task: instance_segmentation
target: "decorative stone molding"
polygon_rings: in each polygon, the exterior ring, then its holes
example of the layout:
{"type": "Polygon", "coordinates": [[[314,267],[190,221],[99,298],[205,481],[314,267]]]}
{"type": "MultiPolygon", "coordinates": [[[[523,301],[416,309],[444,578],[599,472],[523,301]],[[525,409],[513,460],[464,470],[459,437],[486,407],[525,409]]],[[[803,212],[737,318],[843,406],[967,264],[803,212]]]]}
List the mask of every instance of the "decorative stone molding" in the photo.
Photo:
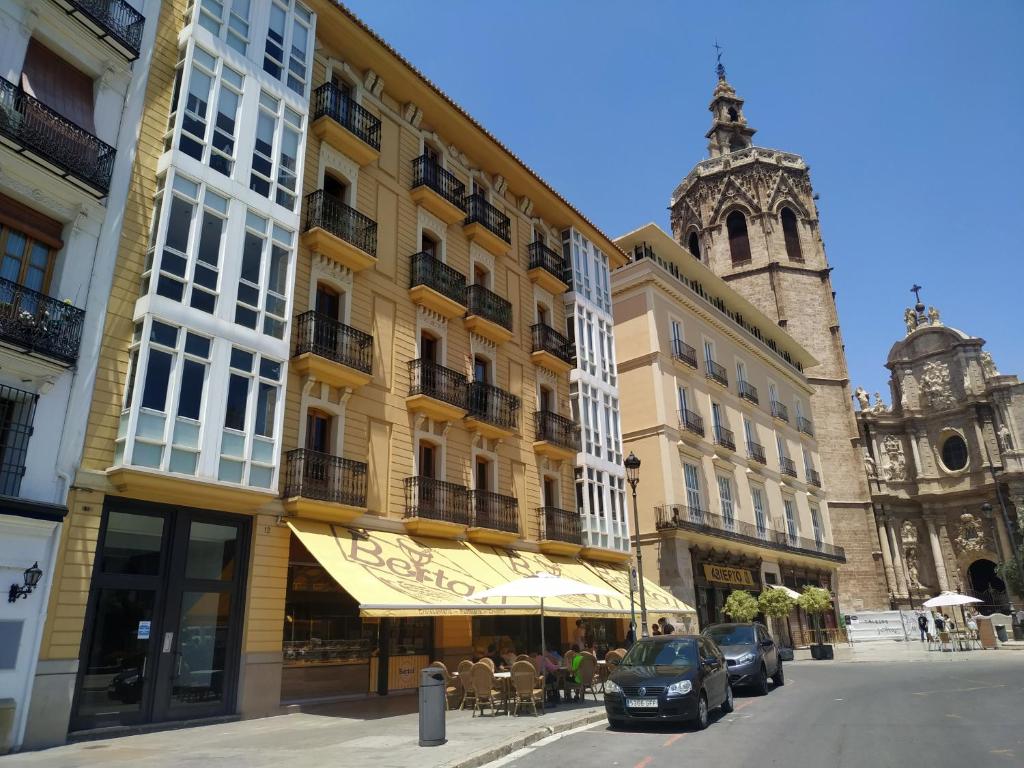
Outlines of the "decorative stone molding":
{"type": "Polygon", "coordinates": [[[496,364],[497,360],[497,344],[477,334],[470,332],[469,336],[470,340],[470,349],[471,365],[470,370],[472,370],[472,358],[479,354],[487,358],[496,364]]]}
{"type": "Polygon", "coordinates": [[[406,102],[403,106],[402,115],[403,119],[410,123],[414,128],[419,129],[422,121],[423,115],[422,111],[414,102],[406,102]]]}
{"type": "Polygon", "coordinates": [[[356,192],[356,186],[359,176],[359,165],[327,142],[321,142],[319,155],[320,165],[320,183],[322,187],[324,172],[329,169],[338,172],[345,177],[352,187],[351,193],[354,199],[356,192]]]}
{"type": "Polygon", "coordinates": [[[494,178],[494,192],[498,195],[503,197],[508,187],[508,181],[500,174],[494,178]]]}
{"type": "Polygon", "coordinates": [[[987,351],[982,351],[980,355],[981,364],[984,376],[986,379],[996,377],[1000,375],[995,364],[991,353],[987,351]]]}
{"type": "Polygon", "coordinates": [[[970,513],[966,512],[960,515],[957,534],[953,542],[959,552],[979,552],[991,549],[982,521],[970,513]]]}
{"type": "Polygon", "coordinates": [[[945,361],[931,361],[926,364],[921,379],[921,388],[930,405],[934,408],[946,408],[953,407],[956,402],[951,386],[949,366],[945,361]]]}
{"type": "Polygon", "coordinates": [[[421,207],[417,207],[417,221],[420,232],[426,230],[434,234],[442,239],[446,237],[448,225],[443,220],[421,207]]]}
{"type": "Polygon", "coordinates": [[[432,332],[443,338],[446,337],[448,320],[440,314],[418,304],[417,309],[417,325],[418,329],[424,329],[432,332]]]}
{"type": "Polygon", "coordinates": [[[519,197],[517,200],[517,207],[523,214],[529,217],[532,216],[534,205],[531,199],[524,195],[519,197]]]}
{"type": "Polygon", "coordinates": [[[916,545],[918,538],[918,530],[916,525],[910,520],[905,520],[901,528],[901,539],[905,546],[916,545]]]}
{"type": "Polygon", "coordinates": [[[887,435],[883,442],[883,448],[887,460],[885,468],[887,481],[906,481],[906,464],[905,457],[901,441],[894,435],[887,435]]]}
{"type": "Polygon", "coordinates": [[[384,88],[384,80],[374,70],[368,69],[365,74],[364,81],[364,86],[376,99],[380,98],[384,88]]]}
{"type": "Polygon", "coordinates": [[[1001,452],[1008,452],[1013,450],[1013,443],[1010,431],[1007,425],[1004,423],[999,426],[997,434],[999,445],[1001,452]]]}
{"type": "Polygon", "coordinates": [[[493,277],[495,270],[495,259],[493,255],[474,242],[471,242],[469,252],[471,274],[468,276],[471,281],[473,279],[472,268],[474,264],[479,264],[486,268],[493,277]]]}

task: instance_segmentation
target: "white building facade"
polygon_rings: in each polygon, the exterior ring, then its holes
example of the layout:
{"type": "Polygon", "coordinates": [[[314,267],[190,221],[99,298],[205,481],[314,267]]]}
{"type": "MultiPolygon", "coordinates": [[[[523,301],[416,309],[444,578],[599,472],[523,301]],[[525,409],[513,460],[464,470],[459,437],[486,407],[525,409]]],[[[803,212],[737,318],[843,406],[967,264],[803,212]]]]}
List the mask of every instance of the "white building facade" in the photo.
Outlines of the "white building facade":
{"type": "Polygon", "coordinates": [[[135,149],[152,44],[160,0],[117,0],[97,6],[69,1],[5,0],[0,3],[0,431],[0,575],[4,589],[24,582],[25,571],[37,563],[42,574],[35,589],[9,603],[0,618],[0,700],[10,702],[0,709],[0,754],[21,745],[35,676],[49,672],[37,659],[68,490],[80,458],[92,391],[97,378],[98,355],[135,149]]]}
{"type": "Polygon", "coordinates": [[[562,231],[563,254],[569,273],[570,290],[564,294],[567,336],[575,341],[576,365],[570,374],[570,394],[574,419],[581,428],[581,450],[577,455],[575,471],[576,506],[581,516],[584,545],[627,552],[630,547],[625,471],[623,463],[617,366],[615,359],[609,255],[604,253],[575,228],[562,231]]]}

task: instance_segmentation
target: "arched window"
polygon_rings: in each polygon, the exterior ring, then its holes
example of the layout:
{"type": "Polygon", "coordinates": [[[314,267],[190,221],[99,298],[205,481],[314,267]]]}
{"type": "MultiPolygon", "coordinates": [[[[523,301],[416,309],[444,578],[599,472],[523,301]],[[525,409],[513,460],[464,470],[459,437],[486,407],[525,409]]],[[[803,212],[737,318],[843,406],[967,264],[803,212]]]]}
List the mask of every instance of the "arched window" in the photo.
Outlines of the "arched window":
{"type": "Polygon", "coordinates": [[[792,261],[803,261],[796,216],[790,208],[786,207],[781,210],[781,220],[788,258],[792,261]]]}
{"type": "Polygon", "coordinates": [[[746,222],[744,215],[739,211],[732,211],[726,220],[731,255],[733,266],[751,262],[751,255],[746,222]]]}
{"type": "Polygon", "coordinates": [[[730,107],[728,111],[728,116],[730,121],[735,122],[739,120],[739,116],[737,111],[734,107],[730,107]]]}
{"type": "Polygon", "coordinates": [[[699,260],[701,259],[699,240],[697,233],[695,231],[691,231],[688,238],[687,246],[690,253],[699,260]]]}

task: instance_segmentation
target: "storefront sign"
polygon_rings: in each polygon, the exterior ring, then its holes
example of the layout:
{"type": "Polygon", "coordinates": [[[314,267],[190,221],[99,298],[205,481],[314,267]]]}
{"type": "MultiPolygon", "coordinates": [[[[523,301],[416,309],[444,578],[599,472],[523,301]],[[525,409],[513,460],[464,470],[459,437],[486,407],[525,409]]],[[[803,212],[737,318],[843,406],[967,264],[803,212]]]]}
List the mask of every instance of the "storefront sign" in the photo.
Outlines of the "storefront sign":
{"type": "Polygon", "coordinates": [[[710,582],[739,587],[754,587],[754,581],[751,571],[747,569],[705,563],[703,566],[705,577],[710,582]]]}

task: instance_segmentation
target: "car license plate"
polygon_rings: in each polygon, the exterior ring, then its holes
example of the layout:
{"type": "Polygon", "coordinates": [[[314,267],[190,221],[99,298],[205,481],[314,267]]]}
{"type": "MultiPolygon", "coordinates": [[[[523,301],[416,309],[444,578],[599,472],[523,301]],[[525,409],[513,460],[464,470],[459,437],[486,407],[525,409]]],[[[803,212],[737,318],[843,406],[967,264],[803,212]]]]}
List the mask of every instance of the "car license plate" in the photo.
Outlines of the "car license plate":
{"type": "Polygon", "coordinates": [[[629,698],[626,703],[628,708],[643,709],[658,709],[658,700],[655,698],[629,698]]]}

